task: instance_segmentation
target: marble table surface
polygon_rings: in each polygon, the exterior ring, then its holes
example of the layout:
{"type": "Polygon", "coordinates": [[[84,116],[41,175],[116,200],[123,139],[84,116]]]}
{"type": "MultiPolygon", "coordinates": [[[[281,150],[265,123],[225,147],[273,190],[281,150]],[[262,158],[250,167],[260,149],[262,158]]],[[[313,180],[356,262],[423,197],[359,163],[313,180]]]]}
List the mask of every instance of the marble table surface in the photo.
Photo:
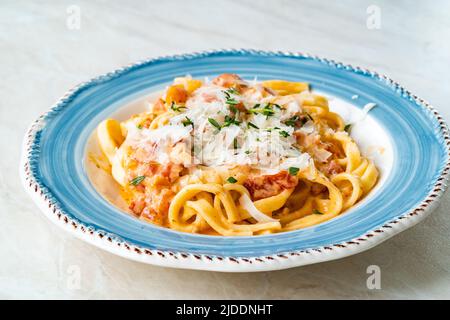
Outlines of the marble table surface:
{"type": "Polygon", "coordinates": [[[4,1],[0,3],[0,147],[3,155],[0,160],[0,298],[35,298],[80,299],[119,298],[178,299],[283,298],[287,299],[334,298],[378,299],[417,298],[433,299],[450,298],[450,217],[450,192],[444,196],[441,206],[423,222],[369,251],[340,260],[276,272],[232,274],[168,269],[133,262],[100,250],[68,235],[47,220],[24,192],[18,174],[21,141],[29,123],[49,108],[52,103],[71,87],[94,76],[138,60],[162,55],[218,48],[251,48],[307,52],[374,69],[388,75],[433,104],[450,121],[449,89],[450,85],[450,1],[414,1],[413,7],[409,1],[249,1],[210,1],[204,0],[172,1],[73,1],[4,1]],[[378,265],[381,271],[381,289],[370,289],[366,286],[369,265],[378,265]]]}

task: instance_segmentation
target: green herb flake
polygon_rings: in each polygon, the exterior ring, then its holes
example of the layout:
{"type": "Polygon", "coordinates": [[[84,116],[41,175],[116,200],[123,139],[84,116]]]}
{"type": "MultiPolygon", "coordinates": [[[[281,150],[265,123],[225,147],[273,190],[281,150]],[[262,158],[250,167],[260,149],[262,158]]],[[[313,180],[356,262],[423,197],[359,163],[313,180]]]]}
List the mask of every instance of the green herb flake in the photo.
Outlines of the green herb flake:
{"type": "Polygon", "coordinates": [[[313,209],[313,214],[324,215],[322,214],[325,214],[320,211],[316,209],[313,209]]]}
{"type": "Polygon", "coordinates": [[[291,135],[286,131],[282,130],[280,131],[279,132],[280,136],[285,137],[285,138],[291,135]]]}
{"type": "Polygon", "coordinates": [[[214,119],[212,118],[208,118],[209,123],[215,127],[219,130],[221,129],[221,127],[219,123],[214,119]]]}
{"type": "Polygon", "coordinates": [[[138,129],[142,129],[143,128],[142,124],[138,124],[137,127],[138,129]]]}
{"type": "Polygon", "coordinates": [[[233,177],[229,177],[227,180],[227,182],[231,183],[235,183],[238,181],[233,177]]]}
{"type": "Polygon", "coordinates": [[[230,105],[230,109],[233,113],[237,113],[238,111],[238,110],[234,105],[230,105]]]}
{"type": "Polygon", "coordinates": [[[239,121],[234,118],[231,117],[227,115],[226,114],[224,123],[223,127],[227,127],[233,124],[238,126],[240,123],[239,121]]]}
{"type": "Polygon", "coordinates": [[[229,99],[226,99],[225,103],[229,105],[235,106],[236,105],[240,103],[236,100],[232,98],[227,98],[229,99]]]}
{"type": "Polygon", "coordinates": [[[226,100],[225,103],[231,106],[233,106],[239,104],[239,103],[235,98],[231,97],[231,94],[238,95],[239,95],[239,93],[236,89],[232,88],[231,88],[224,91],[223,92],[225,96],[226,100]]]}
{"type": "Polygon", "coordinates": [[[262,114],[268,117],[272,116],[276,113],[272,110],[274,109],[267,108],[264,108],[262,112],[262,114]]]}
{"type": "Polygon", "coordinates": [[[253,108],[249,110],[250,113],[255,114],[262,114],[266,116],[267,117],[273,116],[275,113],[275,112],[272,107],[272,104],[268,103],[263,107],[260,106],[260,104],[256,104],[253,108]]]}
{"type": "Polygon", "coordinates": [[[247,125],[249,127],[250,129],[250,127],[255,129],[259,129],[259,127],[254,124],[250,122],[248,122],[247,125]]]}
{"type": "Polygon", "coordinates": [[[294,116],[290,118],[284,122],[287,126],[295,127],[296,124],[300,119],[298,115],[294,115],[294,116]]]}
{"type": "Polygon", "coordinates": [[[145,176],[137,176],[137,177],[133,179],[130,181],[130,185],[136,186],[140,184],[145,178],[145,176]]]}
{"type": "Polygon", "coordinates": [[[191,125],[192,125],[193,128],[194,126],[194,124],[191,119],[186,116],[185,118],[186,119],[182,121],[183,126],[186,126],[184,127],[191,125]]]}
{"type": "Polygon", "coordinates": [[[171,107],[170,105],[171,110],[178,112],[179,112],[183,111],[180,109],[186,109],[186,107],[184,106],[178,105],[174,103],[176,102],[172,102],[171,107]]]}
{"type": "Polygon", "coordinates": [[[350,133],[351,127],[352,125],[351,124],[347,124],[346,126],[345,124],[344,130],[345,132],[350,133]]]}
{"type": "Polygon", "coordinates": [[[294,176],[296,176],[299,171],[299,168],[295,167],[289,167],[289,170],[288,168],[289,175],[294,176]]]}
{"type": "Polygon", "coordinates": [[[235,89],[237,88],[230,88],[226,90],[225,93],[237,95],[241,94],[235,89]]]}

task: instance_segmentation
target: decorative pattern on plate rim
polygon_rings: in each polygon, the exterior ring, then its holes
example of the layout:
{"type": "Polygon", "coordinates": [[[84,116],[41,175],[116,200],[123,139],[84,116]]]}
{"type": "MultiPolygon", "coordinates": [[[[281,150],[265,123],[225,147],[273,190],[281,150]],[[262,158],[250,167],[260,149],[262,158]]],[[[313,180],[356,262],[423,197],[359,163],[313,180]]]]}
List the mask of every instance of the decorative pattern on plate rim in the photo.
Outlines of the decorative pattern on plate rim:
{"type": "Polygon", "coordinates": [[[42,115],[32,123],[23,141],[21,165],[20,172],[23,184],[30,195],[50,220],[77,236],[108,251],[133,260],[156,265],[216,271],[242,272],[276,270],[336,259],[364,251],[423,220],[437,205],[440,198],[447,188],[447,183],[450,173],[450,137],[447,125],[442,117],[429,103],[413,94],[385,75],[366,69],[308,54],[278,51],[268,51],[248,49],[223,49],[168,56],[164,56],[133,63],[80,84],[67,92],[53,106],[50,110],[42,115]],[[39,147],[35,143],[36,138],[45,124],[45,119],[49,116],[60,111],[71,99],[80,90],[94,83],[116,77],[142,65],[158,61],[170,61],[197,58],[216,53],[223,53],[250,54],[260,56],[274,56],[297,57],[312,59],[339,69],[343,69],[382,80],[395,91],[432,114],[439,124],[439,128],[447,154],[447,160],[440,172],[431,192],[412,210],[380,227],[349,241],[304,250],[288,252],[264,256],[244,257],[223,256],[158,250],[137,246],[122,239],[116,235],[86,225],[72,218],[61,209],[53,198],[50,191],[40,185],[35,176],[33,160],[39,155],[39,147]]]}

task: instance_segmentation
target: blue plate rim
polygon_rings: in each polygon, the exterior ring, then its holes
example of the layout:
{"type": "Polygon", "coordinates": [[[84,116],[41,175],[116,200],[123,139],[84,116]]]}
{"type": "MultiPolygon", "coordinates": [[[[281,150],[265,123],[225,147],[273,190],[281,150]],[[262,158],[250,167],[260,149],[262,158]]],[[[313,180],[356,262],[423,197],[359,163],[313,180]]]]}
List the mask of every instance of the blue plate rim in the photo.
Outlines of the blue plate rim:
{"type": "Polygon", "coordinates": [[[80,84],[67,92],[63,97],[56,102],[50,110],[39,117],[30,127],[24,139],[20,174],[24,185],[35,201],[47,215],[58,224],[69,228],[76,235],[111,252],[137,260],[149,263],[178,267],[180,257],[190,261],[186,267],[210,270],[206,266],[218,262],[224,265],[224,260],[237,264],[271,262],[273,270],[273,261],[281,262],[276,269],[293,266],[334,259],[365,250],[410,227],[426,217],[437,204],[441,196],[445,192],[450,171],[450,139],[447,125],[440,114],[429,103],[410,92],[393,80],[386,76],[370,70],[303,53],[246,49],[222,49],[159,57],[134,63],[97,77],[80,84]],[[95,82],[122,75],[145,64],[167,60],[181,60],[221,53],[250,54],[260,56],[273,56],[294,57],[311,59],[353,72],[365,74],[384,81],[398,91],[405,97],[431,112],[439,124],[439,132],[444,142],[447,156],[446,165],[442,167],[432,191],[411,211],[388,222],[379,228],[357,237],[353,240],[335,244],[293,252],[282,253],[261,257],[239,257],[212,255],[183,252],[173,252],[147,248],[130,243],[111,233],[85,225],[60,209],[53,199],[51,191],[41,188],[38,177],[33,169],[33,159],[39,156],[39,147],[36,143],[36,137],[45,125],[46,119],[64,107],[76,93],[95,82]],[[153,258],[145,259],[129,256],[128,251],[143,257],[158,257],[162,259],[172,257],[178,263],[158,262],[153,258]],[[88,237],[80,236],[80,232],[88,237]],[[350,248],[357,245],[358,249],[350,248]],[[331,252],[335,250],[345,252],[331,252]]]}

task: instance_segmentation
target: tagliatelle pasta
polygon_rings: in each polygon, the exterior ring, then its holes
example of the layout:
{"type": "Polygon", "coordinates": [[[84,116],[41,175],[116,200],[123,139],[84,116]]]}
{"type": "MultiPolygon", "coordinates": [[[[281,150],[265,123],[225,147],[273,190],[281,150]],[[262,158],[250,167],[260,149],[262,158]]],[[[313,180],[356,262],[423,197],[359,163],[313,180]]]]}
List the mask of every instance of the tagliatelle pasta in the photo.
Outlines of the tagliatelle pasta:
{"type": "Polygon", "coordinates": [[[373,188],[378,178],[378,171],[373,162],[361,155],[359,148],[347,132],[348,127],[339,115],[329,110],[327,99],[310,91],[307,83],[279,80],[245,81],[235,74],[223,74],[209,82],[185,77],[175,79],[158,100],[149,102],[149,111],[138,114],[123,122],[108,118],[97,127],[97,135],[100,147],[111,165],[111,174],[120,186],[122,195],[133,214],[147,221],[183,232],[230,236],[247,236],[288,231],[307,227],[329,220],[353,206],[373,188]]]}

